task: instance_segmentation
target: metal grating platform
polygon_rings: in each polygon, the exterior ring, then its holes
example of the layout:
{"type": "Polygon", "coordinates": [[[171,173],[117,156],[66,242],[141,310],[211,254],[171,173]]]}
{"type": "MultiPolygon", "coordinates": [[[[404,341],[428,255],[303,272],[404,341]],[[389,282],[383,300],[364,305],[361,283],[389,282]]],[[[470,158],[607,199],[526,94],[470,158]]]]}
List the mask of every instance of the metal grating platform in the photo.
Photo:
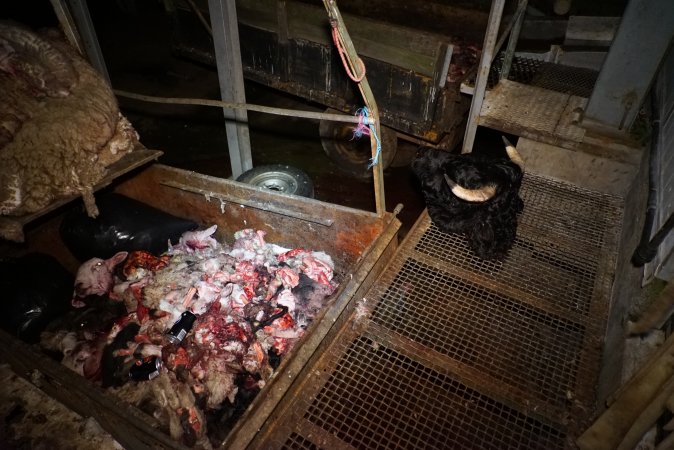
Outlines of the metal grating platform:
{"type": "Polygon", "coordinates": [[[585,134],[585,130],[576,123],[587,102],[586,98],[566,94],[547,89],[502,79],[494,89],[486,93],[479,119],[479,125],[544,142],[558,144],[562,141],[581,142],[585,134]]]}
{"type": "Polygon", "coordinates": [[[592,415],[622,215],[620,199],[528,174],[521,189],[525,204],[517,239],[505,262],[485,262],[471,255],[461,236],[441,233],[424,212],[378,280],[358,302],[351,317],[297,385],[294,392],[260,434],[255,448],[316,449],[424,449],[447,448],[476,449],[569,449],[592,415]]]}

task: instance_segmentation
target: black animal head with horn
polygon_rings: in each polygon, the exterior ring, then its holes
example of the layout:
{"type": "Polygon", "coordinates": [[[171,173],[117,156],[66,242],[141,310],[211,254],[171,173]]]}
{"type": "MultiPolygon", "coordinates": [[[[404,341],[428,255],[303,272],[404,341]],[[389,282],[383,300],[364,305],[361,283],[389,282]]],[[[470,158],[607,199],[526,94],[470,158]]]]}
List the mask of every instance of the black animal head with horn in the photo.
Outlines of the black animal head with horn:
{"type": "Polygon", "coordinates": [[[504,137],[507,156],[494,158],[472,153],[457,155],[431,148],[421,148],[411,167],[420,181],[431,219],[441,231],[466,234],[470,246],[478,256],[484,259],[496,259],[505,256],[515,239],[517,224],[517,214],[522,211],[523,203],[519,195],[524,167],[524,162],[514,146],[504,137]]]}

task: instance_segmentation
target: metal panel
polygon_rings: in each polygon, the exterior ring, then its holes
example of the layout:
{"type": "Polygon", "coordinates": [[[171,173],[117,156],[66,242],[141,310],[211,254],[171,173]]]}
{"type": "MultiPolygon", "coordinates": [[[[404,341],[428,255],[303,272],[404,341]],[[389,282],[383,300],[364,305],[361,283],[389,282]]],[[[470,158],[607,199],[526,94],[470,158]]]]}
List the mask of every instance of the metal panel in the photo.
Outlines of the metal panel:
{"type": "MultiPolygon", "coordinates": [[[[356,293],[369,287],[397,248],[400,223],[393,214],[387,213],[382,217],[374,213],[281,193],[220,178],[208,176],[160,164],[155,164],[113,186],[116,192],[179,217],[189,217],[202,224],[217,225],[216,238],[222,239],[243,228],[265,229],[267,240],[289,248],[316,246],[332,256],[335,264],[335,278],[340,285],[328,305],[311,325],[302,339],[283,360],[272,377],[237,424],[237,440],[225,448],[241,448],[256,432],[315,350],[356,293]],[[317,217],[328,219],[328,223],[316,224],[317,217]]],[[[0,330],[0,362],[10,364],[16,373],[32,382],[82,416],[94,418],[127,449],[186,449],[184,445],[171,439],[168,433],[168,423],[160,424],[161,420],[146,414],[116,397],[113,392],[106,392],[50,357],[8,335],[0,330]]],[[[58,236],[62,216],[58,215],[32,228],[25,246],[2,246],[3,256],[17,256],[29,251],[51,255],[73,274],[80,264],[58,236]]]]}

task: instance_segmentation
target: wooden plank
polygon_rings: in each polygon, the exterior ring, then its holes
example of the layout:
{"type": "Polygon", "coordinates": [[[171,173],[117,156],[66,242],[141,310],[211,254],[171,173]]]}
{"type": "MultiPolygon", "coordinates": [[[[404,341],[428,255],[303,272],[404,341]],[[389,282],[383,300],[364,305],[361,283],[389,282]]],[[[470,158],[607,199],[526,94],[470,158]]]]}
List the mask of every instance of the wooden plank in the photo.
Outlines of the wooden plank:
{"type": "MultiPolygon", "coordinates": [[[[108,185],[115,179],[151,161],[159,158],[164,153],[157,150],[140,149],[136,149],[108,167],[106,176],[94,187],[94,192],[108,185]]],[[[55,201],[47,207],[37,212],[18,217],[16,220],[20,223],[24,225],[47,213],[52,211],[80,196],[68,196],[55,201]]]]}
{"type": "Polygon", "coordinates": [[[142,449],[155,449],[160,448],[182,450],[186,448],[159,430],[159,424],[154,418],[127,404],[105,393],[92,383],[0,329],[0,361],[9,364],[13,371],[52,397],[83,417],[92,417],[125,448],[142,449]]]}
{"type": "MultiPolygon", "coordinates": [[[[94,187],[94,192],[99,190],[107,186],[117,178],[147,163],[160,157],[164,153],[156,150],[150,150],[143,148],[139,148],[124,156],[118,161],[108,166],[106,176],[98,183],[94,187]]],[[[46,207],[38,211],[21,216],[6,216],[0,217],[0,227],[4,230],[14,230],[16,235],[14,238],[19,242],[23,242],[24,238],[23,233],[23,227],[37,219],[80,197],[79,195],[71,195],[58,198],[46,207]]]]}
{"type": "Polygon", "coordinates": [[[577,440],[578,447],[583,450],[607,450],[621,448],[634,448],[641,436],[650,426],[654,425],[657,418],[665,409],[664,403],[674,390],[674,336],[670,336],[667,340],[632,377],[628,383],[620,388],[618,392],[614,395],[612,404],[602,414],[577,440]]]}

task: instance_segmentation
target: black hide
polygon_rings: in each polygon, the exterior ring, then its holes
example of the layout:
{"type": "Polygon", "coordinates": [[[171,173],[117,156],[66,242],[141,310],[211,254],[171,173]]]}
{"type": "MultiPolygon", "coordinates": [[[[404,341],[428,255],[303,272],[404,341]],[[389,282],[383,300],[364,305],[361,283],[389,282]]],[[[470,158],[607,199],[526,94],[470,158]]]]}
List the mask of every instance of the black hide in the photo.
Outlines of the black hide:
{"type": "Polygon", "coordinates": [[[419,151],[411,167],[420,181],[429,214],[434,224],[443,232],[465,234],[471,249],[482,259],[503,259],[515,240],[517,228],[517,216],[523,209],[523,202],[519,195],[523,172],[521,168],[506,157],[496,158],[470,154],[457,155],[444,151],[423,147],[419,151]],[[490,199],[483,202],[468,202],[454,195],[445,178],[445,174],[460,186],[469,189],[478,189],[488,184],[496,185],[496,194],[490,199]]]}

